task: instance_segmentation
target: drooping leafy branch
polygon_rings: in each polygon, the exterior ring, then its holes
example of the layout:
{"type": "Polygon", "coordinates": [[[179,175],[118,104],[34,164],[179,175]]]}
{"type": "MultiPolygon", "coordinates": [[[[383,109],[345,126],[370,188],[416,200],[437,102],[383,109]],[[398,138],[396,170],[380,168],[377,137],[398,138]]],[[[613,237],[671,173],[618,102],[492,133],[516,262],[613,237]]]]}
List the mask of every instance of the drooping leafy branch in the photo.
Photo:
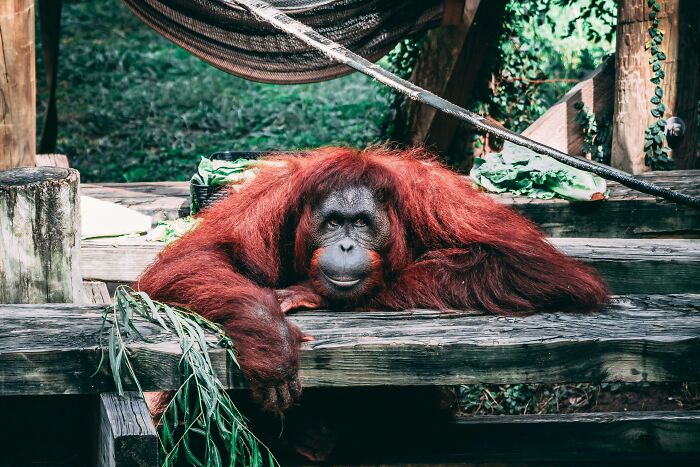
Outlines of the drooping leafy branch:
{"type": "MultiPolygon", "coordinates": [[[[127,343],[129,339],[147,340],[139,331],[135,323],[135,318],[142,318],[172,333],[178,338],[182,352],[180,363],[183,381],[164,411],[158,424],[160,429],[159,435],[163,456],[163,466],[174,466],[183,453],[190,465],[205,467],[278,465],[273,455],[248,428],[246,419],[238,410],[214,371],[208,351],[213,344],[206,336],[216,336],[219,346],[224,348],[233,362],[237,364],[233,343],[219,326],[190,311],[151,300],[147,294],[120,285],[116,290],[113,305],[103,311],[103,335],[107,335],[107,346],[109,361],[117,392],[122,396],[124,381],[130,381],[141,393],[141,388],[129,358],[127,343]],[[196,444],[200,449],[192,448],[196,444]]],[[[104,351],[98,369],[102,367],[104,351]]]]}

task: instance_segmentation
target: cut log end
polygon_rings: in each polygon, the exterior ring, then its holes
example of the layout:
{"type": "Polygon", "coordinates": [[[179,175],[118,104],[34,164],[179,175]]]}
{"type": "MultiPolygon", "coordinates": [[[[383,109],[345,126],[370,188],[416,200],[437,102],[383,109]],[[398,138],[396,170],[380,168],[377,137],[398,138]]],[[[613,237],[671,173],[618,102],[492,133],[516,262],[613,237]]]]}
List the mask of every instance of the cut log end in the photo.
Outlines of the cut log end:
{"type": "Polygon", "coordinates": [[[79,179],[78,171],[57,167],[21,167],[4,171],[0,171],[0,190],[7,190],[11,187],[15,187],[15,189],[23,189],[28,185],[44,183],[71,183],[79,179]]]}
{"type": "Polygon", "coordinates": [[[23,167],[0,172],[0,245],[3,251],[0,255],[0,303],[38,303],[83,302],[82,281],[79,260],[80,238],[79,193],[79,173],[72,169],[49,167],[23,167]]]}

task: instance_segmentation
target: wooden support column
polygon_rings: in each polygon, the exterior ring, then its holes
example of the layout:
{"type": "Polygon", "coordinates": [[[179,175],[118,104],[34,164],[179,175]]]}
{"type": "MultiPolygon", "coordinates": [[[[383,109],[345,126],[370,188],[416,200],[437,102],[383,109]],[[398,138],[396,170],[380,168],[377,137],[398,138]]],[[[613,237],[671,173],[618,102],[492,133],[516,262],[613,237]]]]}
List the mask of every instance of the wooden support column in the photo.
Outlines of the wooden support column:
{"type": "MultiPolygon", "coordinates": [[[[502,16],[506,2],[502,0],[466,0],[463,7],[461,24],[456,25],[452,24],[444,25],[429,32],[411,77],[412,82],[460,106],[467,105],[488,50],[488,45],[498,37],[502,16]]],[[[408,126],[413,144],[424,145],[439,152],[446,151],[452,140],[458,125],[458,120],[423,104],[412,102],[407,106],[408,126]]],[[[446,5],[449,16],[446,23],[454,23],[454,2],[447,1],[446,5]]]]}
{"type": "MultiPolygon", "coordinates": [[[[611,162],[614,167],[637,174],[651,169],[644,164],[644,131],[656,118],[649,113],[653,106],[650,101],[654,94],[655,85],[649,81],[654,76],[649,63],[650,51],[645,49],[645,43],[650,39],[649,32],[652,23],[649,19],[650,8],[647,1],[631,0],[620,0],[618,11],[615,103],[612,154],[611,162]]],[[[662,101],[667,107],[663,117],[667,119],[674,116],[682,118],[686,125],[685,136],[681,143],[672,150],[676,168],[694,168],[696,164],[697,104],[700,97],[700,60],[698,51],[700,46],[700,8],[696,0],[657,0],[661,7],[657,17],[661,20],[658,28],[665,33],[660,48],[668,58],[661,63],[666,75],[661,84],[664,93],[662,101]]]]}
{"type": "Polygon", "coordinates": [[[80,241],[79,175],[76,170],[52,167],[35,168],[26,167],[0,171],[0,303],[79,303],[83,302],[82,287],[82,278],[79,259],[80,241]]]}
{"type": "Polygon", "coordinates": [[[36,149],[36,103],[35,80],[35,31],[34,0],[1,0],[0,5],[0,170],[22,166],[34,166],[36,149]]]}
{"type": "Polygon", "coordinates": [[[133,466],[150,467],[160,466],[159,459],[160,448],[156,430],[151,418],[147,405],[141,394],[134,392],[126,392],[122,398],[115,393],[100,394],[99,401],[97,459],[96,465],[103,467],[129,467],[133,466]]]}

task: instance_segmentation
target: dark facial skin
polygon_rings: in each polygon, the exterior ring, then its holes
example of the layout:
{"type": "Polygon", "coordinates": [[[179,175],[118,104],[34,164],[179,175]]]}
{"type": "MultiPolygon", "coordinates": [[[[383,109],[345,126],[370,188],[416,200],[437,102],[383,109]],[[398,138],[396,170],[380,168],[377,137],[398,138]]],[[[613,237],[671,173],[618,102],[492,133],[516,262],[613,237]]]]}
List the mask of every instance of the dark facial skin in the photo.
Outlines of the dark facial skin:
{"type": "Polygon", "coordinates": [[[333,192],[312,210],[316,225],[313,244],[318,264],[318,282],[321,286],[320,294],[332,301],[343,301],[355,299],[367,293],[371,285],[373,271],[372,252],[380,254],[389,237],[389,220],[385,209],[371,190],[364,186],[357,186],[333,192]]]}

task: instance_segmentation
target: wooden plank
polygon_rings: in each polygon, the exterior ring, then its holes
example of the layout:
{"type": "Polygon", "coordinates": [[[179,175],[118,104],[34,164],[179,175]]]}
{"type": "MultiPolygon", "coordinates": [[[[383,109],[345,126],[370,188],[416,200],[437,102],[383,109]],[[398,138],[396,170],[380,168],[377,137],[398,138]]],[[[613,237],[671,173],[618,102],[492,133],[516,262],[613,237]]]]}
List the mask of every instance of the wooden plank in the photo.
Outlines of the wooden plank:
{"type": "Polygon", "coordinates": [[[96,281],[83,281],[83,299],[85,304],[93,304],[97,305],[110,304],[112,301],[107,286],[104,282],[96,281]]]}
{"type": "MultiPolygon", "coordinates": [[[[607,237],[630,238],[668,237],[700,238],[700,210],[676,205],[630,189],[609,181],[610,199],[594,203],[571,203],[562,199],[540,200],[509,195],[490,195],[500,202],[510,205],[540,226],[547,235],[553,237],[607,237]]],[[[82,194],[123,205],[152,216],[155,222],[161,219],[173,219],[189,213],[189,192],[187,182],[158,182],[152,183],[98,184],[82,184],[82,194]]],[[[700,170],[687,171],[651,172],[641,175],[643,179],[696,196],[700,195],[700,170]]]]}
{"type": "Polygon", "coordinates": [[[606,61],[583,80],[576,85],[525,130],[522,135],[569,154],[576,155],[583,155],[583,133],[580,126],[576,121],[576,115],[579,111],[574,108],[576,103],[582,102],[599,116],[606,110],[612,111],[614,98],[614,65],[606,61]]]}
{"type": "Polygon", "coordinates": [[[3,0],[0,4],[0,67],[0,170],[23,166],[34,166],[36,149],[36,94],[35,71],[35,25],[34,0],[3,0]]]}
{"type": "Polygon", "coordinates": [[[542,415],[518,415],[461,417],[455,423],[444,422],[417,430],[415,426],[388,428],[382,423],[385,434],[373,437],[372,427],[346,430],[350,435],[338,441],[332,464],[337,465],[468,465],[495,463],[509,465],[568,465],[602,461],[607,465],[618,465],[623,462],[633,465],[674,465],[681,461],[700,460],[700,411],[650,411],[645,412],[593,413],[542,415]]]}
{"type": "MultiPolygon", "coordinates": [[[[289,318],[317,340],[302,347],[302,383],[309,387],[334,387],[390,385],[446,385],[466,383],[541,383],[623,381],[700,381],[700,294],[681,295],[631,295],[616,298],[604,312],[589,315],[553,313],[521,318],[480,316],[467,312],[444,313],[429,311],[343,313],[314,311],[296,314],[289,318]]],[[[97,393],[114,390],[107,365],[93,377],[100,355],[97,345],[102,322],[99,306],[45,305],[0,305],[0,395],[97,393]]],[[[156,326],[137,320],[137,326],[150,343],[130,343],[128,354],[145,391],[175,389],[181,384],[178,366],[180,351],[177,341],[156,326]]],[[[227,387],[241,387],[244,379],[220,349],[211,351],[215,368],[227,387]]]]}
{"type": "MultiPolygon", "coordinates": [[[[650,37],[648,30],[653,26],[649,18],[651,8],[648,3],[635,0],[624,0],[619,3],[617,25],[615,107],[613,122],[613,137],[611,163],[614,167],[637,174],[651,169],[645,165],[644,134],[646,128],[657,120],[650,112],[654,105],[649,102],[657,86],[649,81],[655,75],[649,62],[652,53],[644,47],[650,37]]],[[[700,67],[700,56],[697,52],[698,46],[698,30],[700,26],[700,11],[696,2],[688,2],[681,0],[656,0],[661,9],[656,16],[661,21],[658,27],[664,34],[660,48],[668,58],[661,65],[666,76],[660,83],[663,93],[662,101],[667,108],[663,115],[666,120],[673,115],[682,118],[688,126],[682,144],[673,149],[673,157],[676,161],[676,168],[696,169],[697,102],[700,95],[700,84],[697,78],[700,67]]]]}
{"type": "MultiPolygon", "coordinates": [[[[508,195],[495,195],[503,202],[512,206],[538,225],[549,237],[597,237],[642,238],[662,237],[667,238],[700,238],[700,210],[677,205],[633,190],[613,182],[608,182],[610,198],[602,202],[580,203],[571,203],[562,199],[540,200],[508,195]]],[[[696,196],[700,194],[700,170],[689,171],[649,172],[640,176],[643,179],[696,196]]]]}
{"type": "Polygon", "coordinates": [[[159,440],[146,403],[142,396],[136,392],[126,392],[122,398],[115,393],[106,393],[99,396],[97,459],[99,467],[127,467],[138,466],[142,467],[159,466],[159,440]]]}
{"type": "Polygon", "coordinates": [[[189,215],[189,182],[148,182],[146,183],[118,183],[96,184],[82,184],[80,194],[115,203],[136,210],[152,217],[154,225],[161,220],[170,220],[189,215]]]}
{"type": "MultiPolygon", "coordinates": [[[[700,244],[700,240],[676,239],[637,239],[551,238],[551,242],[565,253],[589,263],[596,267],[615,293],[700,293],[700,244]]],[[[140,237],[134,238],[85,240],[81,246],[81,266],[84,279],[132,283],[156,257],[165,244],[158,242],[148,242],[140,237]]]]}
{"type": "Polygon", "coordinates": [[[36,154],[36,166],[45,166],[66,168],[70,167],[68,159],[66,155],[60,154],[36,154]]]}

